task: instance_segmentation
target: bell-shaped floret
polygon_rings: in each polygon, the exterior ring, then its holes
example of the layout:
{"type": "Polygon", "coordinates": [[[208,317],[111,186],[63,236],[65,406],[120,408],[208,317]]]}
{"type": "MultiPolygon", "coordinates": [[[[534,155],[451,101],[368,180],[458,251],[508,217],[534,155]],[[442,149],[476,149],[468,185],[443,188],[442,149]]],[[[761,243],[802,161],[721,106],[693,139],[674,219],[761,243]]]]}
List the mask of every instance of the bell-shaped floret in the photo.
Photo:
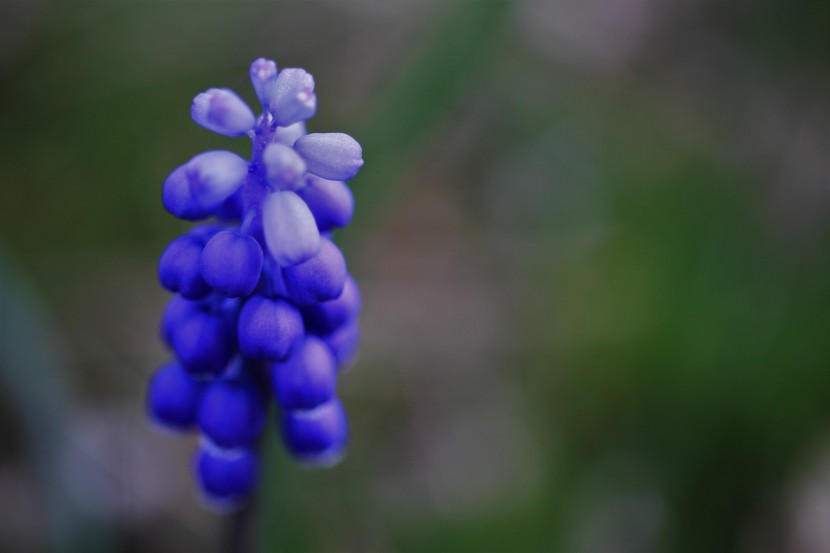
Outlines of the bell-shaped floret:
{"type": "Polygon", "coordinates": [[[233,378],[216,380],[208,385],[201,402],[198,414],[198,421],[201,430],[213,443],[225,449],[229,449],[251,445],[259,436],[264,425],[267,407],[262,392],[253,381],[245,377],[238,376],[233,378]]]}
{"type": "Polygon", "coordinates": [[[254,127],[256,120],[254,114],[248,105],[232,90],[212,88],[195,96],[191,108],[191,117],[198,124],[211,131],[227,136],[241,136],[254,127]]]}
{"type": "Polygon", "coordinates": [[[168,176],[163,185],[162,194],[163,205],[167,211],[178,218],[186,220],[194,221],[206,218],[212,215],[212,211],[209,207],[205,207],[196,201],[191,192],[189,181],[187,175],[187,163],[177,168],[168,176]]]}
{"type": "Polygon", "coordinates": [[[271,364],[271,380],[274,393],[281,407],[288,410],[306,410],[315,408],[333,399],[336,388],[336,362],[331,352],[324,342],[314,336],[307,336],[303,342],[286,361],[271,364]]]}
{"type": "Polygon", "coordinates": [[[198,376],[217,376],[223,373],[235,351],[235,331],[232,320],[226,313],[213,313],[202,307],[191,312],[181,319],[172,336],[173,349],[182,365],[192,374],[198,376]]]}
{"type": "Polygon", "coordinates": [[[301,180],[306,170],[306,164],[293,148],[279,143],[272,143],[266,147],[263,153],[263,161],[266,171],[266,178],[269,184],[278,189],[297,189],[305,183],[301,180]]]}
{"type": "Polygon", "coordinates": [[[312,410],[306,411],[284,411],[282,417],[281,431],[284,444],[290,453],[299,460],[312,465],[329,466],[334,464],[342,458],[348,441],[348,425],[346,415],[341,403],[337,399],[333,400],[312,410]]]}
{"type": "Polygon", "coordinates": [[[199,406],[203,391],[203,383],[194,380],[184,368],[177,362],[169,362],[158,369],[150,379],[147,392],[147,409],[151,418],[159,424],[165,427],[176,430],[186,430],[195,424],[199,406]]]}
{"type": "Polygon", "coordinates": [[[211,290],[209,286],[203,279],[200,267],[200,260],[205,243],[193,235],[187,234],[175,239],[169,244],[160,257],[158,268],[158,276],[162,285],[171,292],[177,292],[189,299],[196,299],[206,296],[211,290]]]}
{"type": "Polygon", "coordinates": [[[274,132],[274,137],[275,141],[288,146],[293,146],[297,139],[307,134],[305,123],[303,121],[299,121],[290,125],[277,127],[274,132]]]}
{"type": "Polygon", "coordinates": [[[253,296],[244,305],[239,313],[238,328],[238,342],[241,353],[247,357],[259,360],[277,361],[287,358],[304,334],[302,318],[297,309],[287,301],[259,296],[253,296]]]}
{"type": "Polygon", "coordinates": [[[294,147],[306,162],[308,171],[313,174],[326,179],[337,180],[347,180],[355,176],[363,164],[362,149],[359,143],[349,135],[342,133],[312,133],[299,138],[295,143],[294,147]]]}
{"type": "Polygon", "coordinates": [[[201,304],[199,301],[189,300],[179,295],[174,295],[170,300],[164,310],[160,325],[160,333],[162,338],[168,346],[173,347],[173,337],[176,330],[184,319],[192,313],[200,309],[201,304]]]}
{"type": "Polygon", "coordinates": [[[201,254],[201,272],[205,281],[218,293],[228,297],[241,297],[249,295],[254,289],[259,281],[263,263],[263,252],[258,242],[252,237],[235,230],[226,230],[217,234],[207,242],[201,254]]]}
{"type": "Polygon", "coordinates": [[[304,186],[296,192],[306,203],[314,217],[320,232],[329,232],[335,228],[344,227],[351,221],[354,210],[354,199],[351,190],[344,182],[325,179],[311,175],[307,175],[304,186]]]}
{"type": "Polygon", "coordinates": [[[250,76],[253,87],[260,102],[264,109],[267,110],[276,90],[276,82],[278,71],[277,65],[274,61],[263,58],[259,58],[252,63],[250,69],[250,76]]]}
{"type": "Polygon", "coordinates": [[[320,251],[320,236],[313,216],[304,201],[292,191],[277,191],[268,195],[263,204],[263,232],[267,246],[277,264],[281,266],[289,266],[303,262],[313,257],[320,251]]]}
{"type": "Polygon", "coordinates": [[[287,293],[281,271],[274,261],[270,257],[266,257],[260,279],[253,293],[258,295],[262,295],[273,298],[278,298],[290,300],[290,295],[287,293]]]}
{"type": "Polygon", "coordinates": [[[221,512],[231,510],[240,506],[253,491],[258,481],[259,469],[259,463],[256,453],[250,448],[227,450],[223,450],[203,439],[194,459],[194,470],[201,490],[210,506],[221,512]]]}
{"type": "Polygon", "coordinates": [[[321,238],[321,245],[319,253],[314,257],[302,263],[283,268],[282,273],[286,288],[291,298],[299,305],[309,305],[334,299],[341,295],[345,282],[347,274],[345,258],[337,246],[327,238],[321,238]]]}
{"type": "Polygon", "coordinates": [[[228,151],[209,151],[196,156],[189,161],[186,166],[186,172],[191,196],[198,206],[213,213],[221,206],[223,202],[237,190],[246,178],[248,170],[248,163],[238,155],[228,151]]]}
{"type": "Polygon", "coordinates": [[[241,220],[244,213],[243,196],[242,192],[244,187],[240,186],[236,191],[223,201],[221,205],[215,210],[216,217],[222,220],[237,222],[241,220]]]}
{"type": "Polygon", "coordinates": [[[197,225],[188,230],[187,235],[193,236],[204,244],[219,232],[226,229],[226,226],[215,223],[209,222],[197,225]]]}
{"type": "Polygon", "coordinates": [[[293,68],[282,69],[277,77],[273,99],[269,106],[272,114],[278,125],[283,126],[306,120],[313,116],[316,111],[316,97],[314,93],[315,82],[312,76],[303,69],[293,68]]]}
{"type": "Polygon", "coordinates": [[[360,327],[359,322],[355,319],[339,328],[331,334],[324,337],[324,340],[331,350],[337,362],[338,370],[346,370],[355,360],[360,340],[360,327]]]}
{"type": "Polygon", "coordinates": [[[358,316],[361,306],[361,297],[356,283],[351,276],[347,276],[342,292],[336,299],[303,307],[301,311],[303,316],[307,331],[320,336],[328,336],[344,325],[353,320],[358,316]]]}

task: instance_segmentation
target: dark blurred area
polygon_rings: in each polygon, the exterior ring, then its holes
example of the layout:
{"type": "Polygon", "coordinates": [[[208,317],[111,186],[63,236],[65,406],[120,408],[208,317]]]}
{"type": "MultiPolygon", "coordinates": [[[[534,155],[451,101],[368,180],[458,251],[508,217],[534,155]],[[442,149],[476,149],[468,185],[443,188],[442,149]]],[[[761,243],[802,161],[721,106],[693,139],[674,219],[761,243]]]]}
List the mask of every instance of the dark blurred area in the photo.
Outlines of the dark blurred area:
{"type": "Polygon", "coordinates": [[[354,223],[336,236],[364,293],[363,342],[359,362],[339,383],[352,425],[351,453],[341,465],[326,471],[306,470],[289,461],[272,435],[265,443],[265,477],[252,510],[251,551],[470,552],[828,552],[830,543],[830,3],[817,1],[632,0],[196,2],[103,3],[18,1],[0,5],[0,552],[223,552],[228,522],[202,507],[193,491],[189,461],[194,441],[156,433],[143,414],[145,378],[167,357],[156,330],[167,295],[156,282],[156,260],[166,243],[187,227],[161,208],[160,185],[171,170],[202,150],[224,148],[247,154],[248,143],[207,133],[188,118],[191,98],[211,86],[230,87],[254,104],[246,67],[260,55],[315,74],[320,108],[309,130],[349,132],[363,144],[366,166],[352,183],[357,205],[354,223]]]}

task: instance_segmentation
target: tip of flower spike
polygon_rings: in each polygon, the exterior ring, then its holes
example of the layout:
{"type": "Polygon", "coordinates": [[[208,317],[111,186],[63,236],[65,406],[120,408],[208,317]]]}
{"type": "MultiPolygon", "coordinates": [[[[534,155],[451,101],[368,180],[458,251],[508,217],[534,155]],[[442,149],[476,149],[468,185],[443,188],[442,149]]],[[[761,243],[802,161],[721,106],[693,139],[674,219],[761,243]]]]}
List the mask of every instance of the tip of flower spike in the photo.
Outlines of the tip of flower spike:
{"type": "Polygon", "coordinates": [[[214,88],[200,94],[194,98],[191,108],[191,117],[198,124],[211,131],[227,136],[241,136],[254,127],[256,120],[252,111],[244,101],[231,90],[214,88]]]}
{"type": "Polygon", "coordinates": [[[264,109],[267,110],[276,90],[276,83],[278,72],[277,64],[273,61],[262,57],[253,62],[250,68],[250,77],[257,96],[264,109]]]}

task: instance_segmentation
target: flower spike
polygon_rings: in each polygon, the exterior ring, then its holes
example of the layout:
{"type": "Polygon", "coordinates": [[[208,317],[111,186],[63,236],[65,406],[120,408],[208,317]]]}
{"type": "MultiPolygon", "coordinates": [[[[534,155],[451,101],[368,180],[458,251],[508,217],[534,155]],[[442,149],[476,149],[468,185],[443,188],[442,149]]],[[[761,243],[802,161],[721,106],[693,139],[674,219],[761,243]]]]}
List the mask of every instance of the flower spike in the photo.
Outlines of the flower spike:
{"type": "Polygon", "coordinates": [[[153,423],[179,432],[196,431],[203,436],[192,464],[195,479],[206,504],[224,513],[239,507],[254,493],[260,472],[259,447],[270,401],[280,406],[277,428],[287,451],[301,463],[329,467],[344,456],[349,436],[345,409],[337,397],[336,379],[354,361],[359,341],[360,294],[354,279],[348,274],[345,257],[331,239],[331,230],[348,225],[354,212],[354,197],[345,181],[355,176],[363,163],[361,146],[350,136],[340,133],[307,134],[305,121],[316,113],[315,79],[302,68],[279,69],[274,61],[260,57],[250,65],[250,79],[263,110],[259,118],[234,91],[214,87],[194,97],[190,112],[195,123],[224,136],[249,136],[254,144],[250,161],[224,150],[202,152],[171,172],[164,182],[161,195],[165,209],[178,218],[193,221],[215,217],[217,221],[197,226],[168,244],[159,261],[158,276],[162,285],[174,294],[162,318],[161,335],[173,358],[154,373],[148,382],[146,409],[153,423]]]}

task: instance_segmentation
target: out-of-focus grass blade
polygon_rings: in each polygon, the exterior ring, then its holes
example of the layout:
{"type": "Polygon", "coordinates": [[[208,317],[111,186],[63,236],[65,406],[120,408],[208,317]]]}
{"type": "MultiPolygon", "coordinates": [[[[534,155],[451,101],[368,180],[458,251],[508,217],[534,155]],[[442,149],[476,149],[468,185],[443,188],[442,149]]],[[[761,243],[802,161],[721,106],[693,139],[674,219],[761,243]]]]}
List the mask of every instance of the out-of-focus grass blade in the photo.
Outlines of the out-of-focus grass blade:
{"type": "MultiPolygon", "coordinates": [[[[366,114],[367,123],[355,133],[364,148],[366,164],[354,189],[356,200],[361,207],[361,220],[365,222],[382,203],[387,193],[393,188],[389,182],[428,137],[431,130],[440,123],[442,115],[455,104],[469,79],[485,65],[500,35],[500,29],[510,6],[509,2],[457,2],[449,5],[419,54],[401,67],[399,73],[374,101],[370,101],[371,112],[366,114]]],[[[308,533],[297,533],[296,529],[320,523],[313,520],[302,520],[302,511],[291,507],[303,492],[282,473],[275,439],[270,438],[263,456],[268,480],[261,498],[262,511],[260,515],[261,543],[263,551],[298,550],[315,547],[302,538],[308,533]]]]}
{"type": "Polygon", "coordinates": [[[369,105],[371,111],[365,115],[366,124],[355,133],[363,146],[366,163],[354,188],[364,221],[383,201],[390,189],[390,182],[406,161],[424,142],[433,128],[440,123],[442,116],[455,104],[469,79],[484,67],[501,35],[501,30],[511,2],[455,2],[448,4],[444,16],[432,30],[419,55],[400,67],[400,71],[369,105]]]}
{"type": "Polygon", "coordinates": [[[63,462],[65,423],[70,420],[70,406],[65,379],[65,367],[58,352],[58,337],[51,323],[48,311],[24,277],[16,271],[10,257],[0,245],[0,381],[8,397],[19,412],[29,449],[39,480],[45,506],[46,525],[50,550],[61,552],[92,552],[109,550],[107,534],[100,520],[94,520],[79,507],[73,493],[79,487],[70,483],[63,462]]]}

